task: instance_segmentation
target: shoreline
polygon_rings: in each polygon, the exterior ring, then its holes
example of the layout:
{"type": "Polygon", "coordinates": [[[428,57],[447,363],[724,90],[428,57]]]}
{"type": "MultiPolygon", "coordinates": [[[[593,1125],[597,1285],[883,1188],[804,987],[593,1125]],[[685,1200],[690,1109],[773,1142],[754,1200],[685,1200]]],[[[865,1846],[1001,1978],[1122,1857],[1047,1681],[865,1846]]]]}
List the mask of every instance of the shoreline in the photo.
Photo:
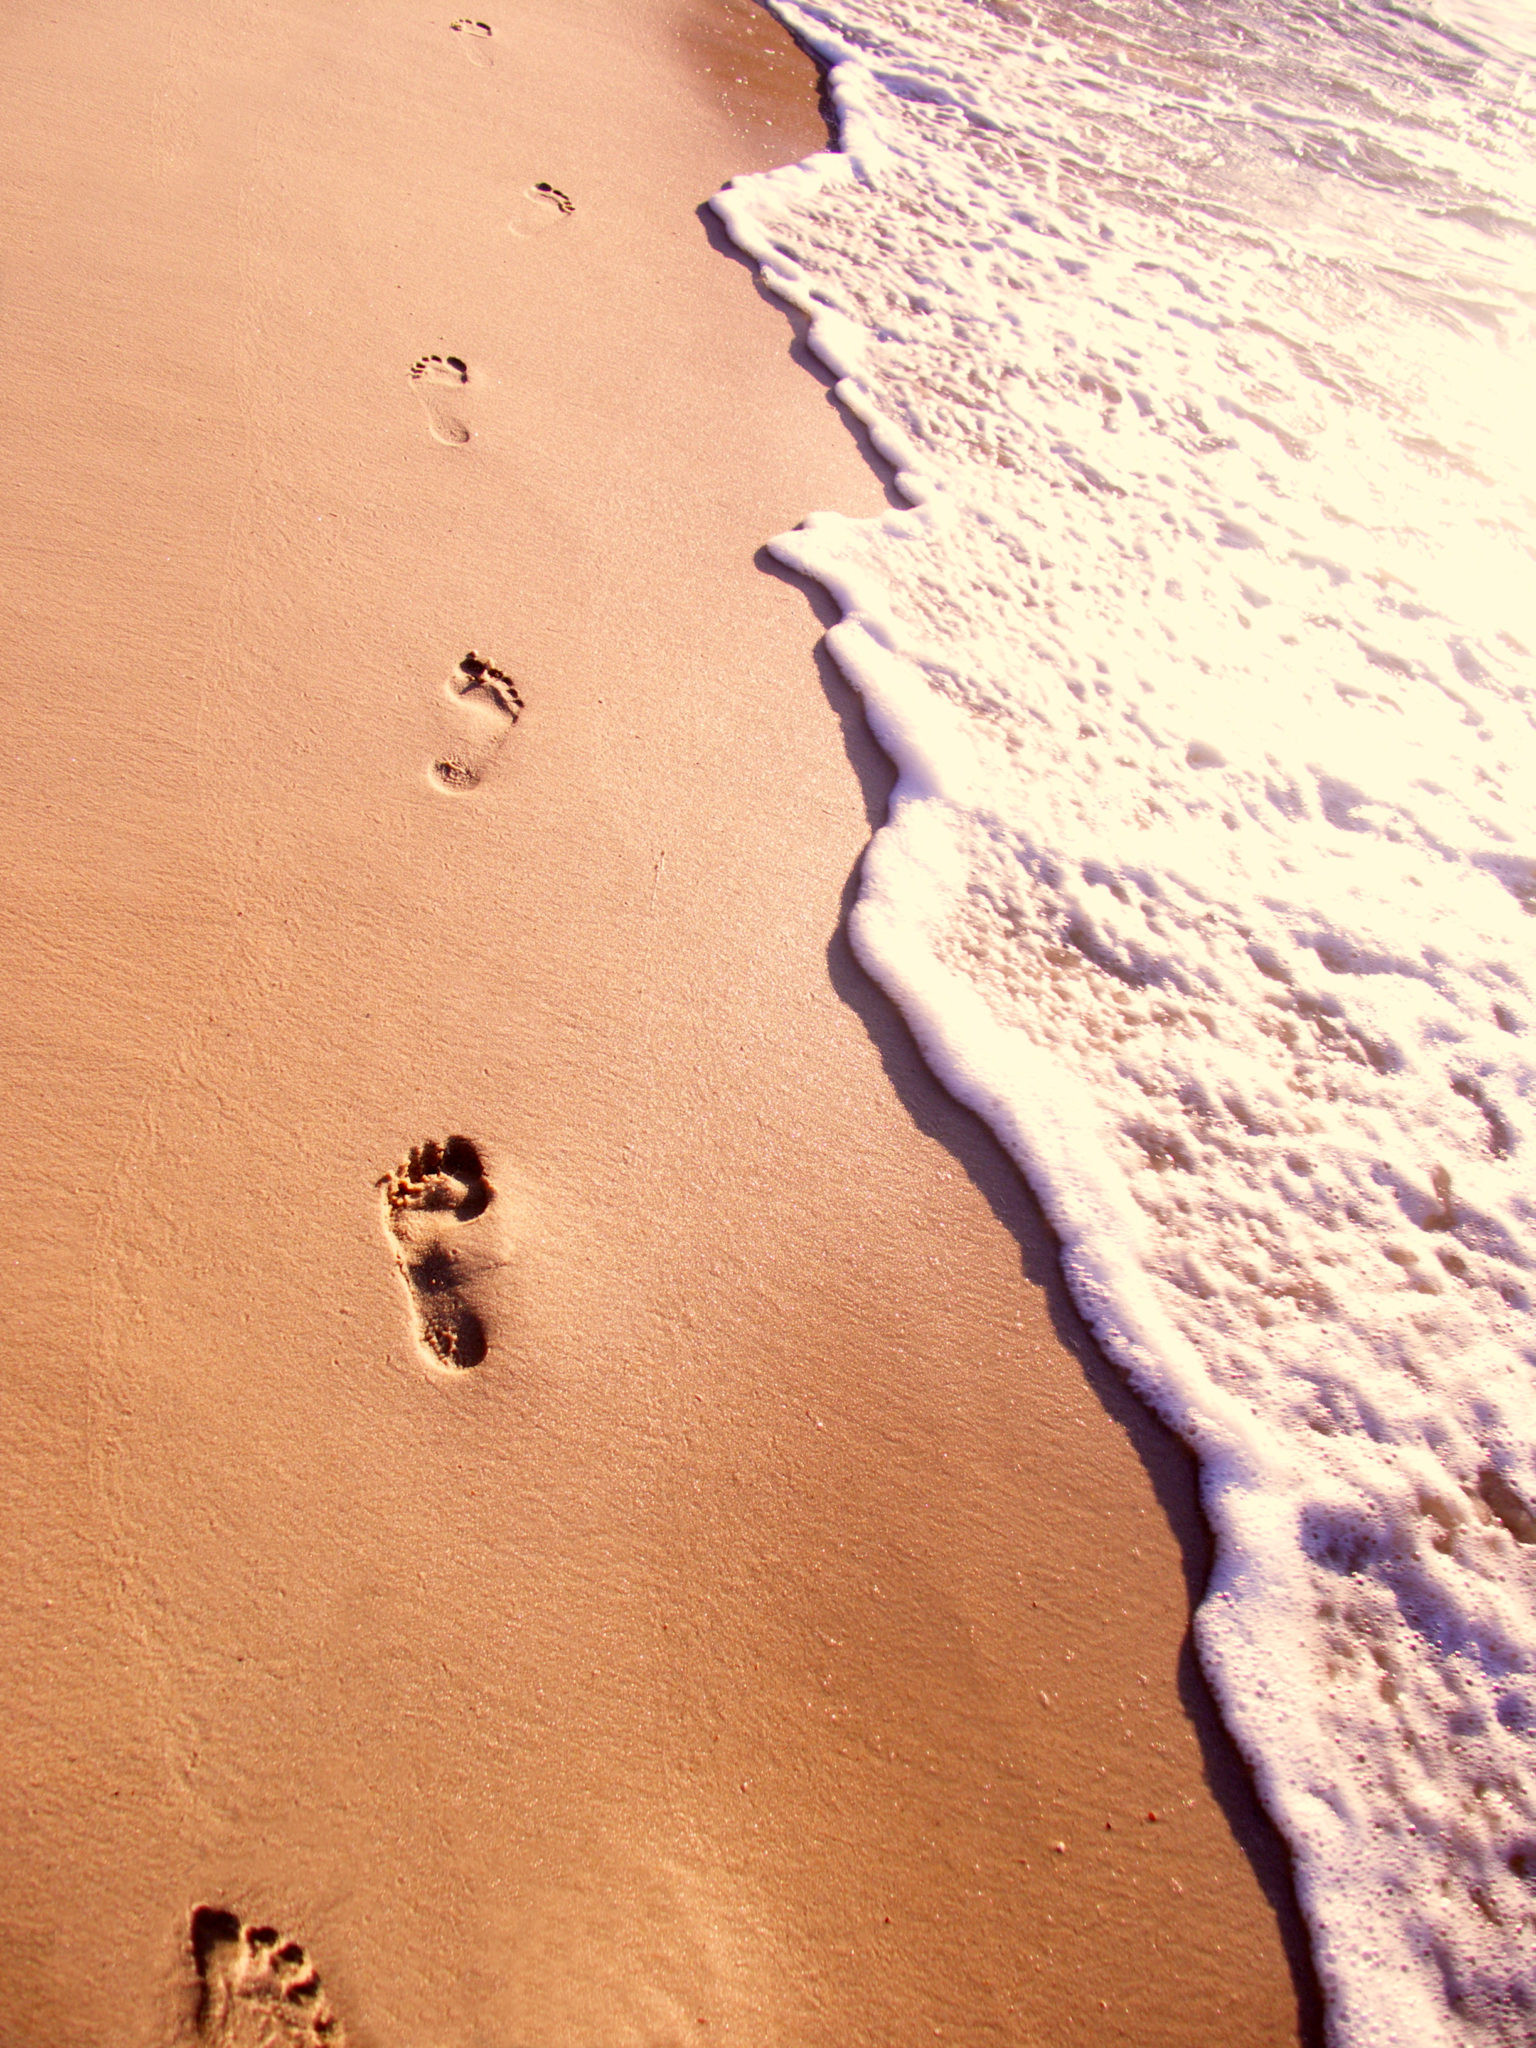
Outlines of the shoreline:
{"type": "Polygon", "coordinates": [[[13,26],[7,183],[25,233],[13,276],[10,555],[29,577],[8,621],[20,706],[8,823],[17,1051],[11,1146],[56,1162],[10,1190],[17,1426],[0,1468],[29,1555],[11,1605],[6,1924],[18,2044],[158,2040],[189,2003],[188,1913],[203,1903],[305,1943],[353,2044],[902,2040],[1288,2042],[1318,2028],[1286,1864],[1194,1667],[1187,1620],[1208,1562],[1190,1460],[1102,1360],[1068,1304],[1046,1225],[1000,1148],[938,1085],[846,946],[845,911],[892,776],[819,640],[830,601],[759,555],[766,538],[820,507],[876,513],[885,487],[772,301],[711,245],[698,213],[725,178],[820,146],[815,81],[741,0],[608,14],[538,0],[478,40],[393,3],[360,18],[311,1],[210,23],[179,0],[144,15],[103,5],[13,26]],[[422,1357],[377,1181],[456,1131],[478,1146],[496,1199],[462,1227],[486,1362],[452,1376],[422,1357]],[[516,725],[456,689],[467,650],[516,683],[516,725]],[[480,771],[462,794],[432,780],[456,748],[480,771]]]}

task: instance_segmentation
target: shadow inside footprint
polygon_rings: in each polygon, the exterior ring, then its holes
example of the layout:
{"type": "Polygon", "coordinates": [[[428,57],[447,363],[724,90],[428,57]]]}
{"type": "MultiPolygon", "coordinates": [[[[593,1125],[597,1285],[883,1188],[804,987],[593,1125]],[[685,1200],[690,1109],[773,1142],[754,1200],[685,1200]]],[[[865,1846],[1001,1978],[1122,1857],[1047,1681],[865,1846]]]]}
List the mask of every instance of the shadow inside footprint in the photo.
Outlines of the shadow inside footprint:
{"type": "Polygon", "coordinates": [[[460,748],[434,762],[433,773],[440,786],[460,794],[478,787],[525,707],[514,679],[470,651],[460,662],[448,680],[448,693],[483,728],[479,745],[460,748]]]}
{"type": "Polygon", "coordinates": [[[384,1176],[379,1184],[385,1191],[386,1224],[395,1242],[397,1264],[410,1295],[419,1341],[434,1362],[454,1370],[468,1370],[483,1363],[489,1348],[486,1324],[469,1297],[488,1262],[474,1244],[460,1242],[457,1231],[484,1215],[495,1196],[476,1147],[468,1138],[455,1134],[440,1145],[434,1140],[413,1149],[394,1174],[384,1176]]]}
{"type": "Polygon", "coordinates": [[[470,429],[447,402],[447,392],[461,389],[470,381],[466,362],[455,356],[430,355],[422,358],[411,366],[410,377],[422,400],[432,436],[444,445],[462,445],[471,439],[470,429]]]}
{"type": "Polygon", "coordinates": [[[463,1279],[452,1251],[439,1244],[406,1258],[403,1268],[414,1299],[423,1339],[438,1361],[461,1371],[481,1365],[489,1349],[484,1321],[461,1301],[463,1279]]]}
{"type": "Polygon", "coordinates": [[[215,2048],[344,2048],[344,2034],[304,1948],[269,1926],[244,1924],[228,1909],[203,1905],[193,1909],[189,1930],[190,1947],[199,1985],[195,2023],[198,2040],[215,2048]]]}

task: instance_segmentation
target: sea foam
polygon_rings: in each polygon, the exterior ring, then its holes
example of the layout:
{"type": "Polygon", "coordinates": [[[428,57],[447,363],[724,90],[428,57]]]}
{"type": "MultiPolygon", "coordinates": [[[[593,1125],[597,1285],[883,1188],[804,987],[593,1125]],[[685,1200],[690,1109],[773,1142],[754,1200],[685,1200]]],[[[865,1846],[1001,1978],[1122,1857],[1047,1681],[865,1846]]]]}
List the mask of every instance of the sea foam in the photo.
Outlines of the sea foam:
{"type": "Polygon", "coordinates": [[[771,0],[781,18],[829,67],[842,149],[733,184],[714,205],[772,288],[811,318],[811,344],[895,471],[909,507],[870,521],[818,513],[771,547],[842,606],[829,643],[901,773],[889,819],[869,848],[852,934],[862,960],[904,1010],[937,1072],[999,1132],[1049,1209],[1076,1297],[1111,1355],[1199,1455],[1219,1560],[1196,1622],[1202,1659],[1295,1859],[1336,2044],[1530,2043],[1536,2031],[1536,1195],[1532,1182],[1536,821],[1536,575],[1532,555],[1536,430],[1536,70],[1521,21],[1465,4],[1453,20],[1383,2],[1027,6],[1016,0],[771,0]]]}

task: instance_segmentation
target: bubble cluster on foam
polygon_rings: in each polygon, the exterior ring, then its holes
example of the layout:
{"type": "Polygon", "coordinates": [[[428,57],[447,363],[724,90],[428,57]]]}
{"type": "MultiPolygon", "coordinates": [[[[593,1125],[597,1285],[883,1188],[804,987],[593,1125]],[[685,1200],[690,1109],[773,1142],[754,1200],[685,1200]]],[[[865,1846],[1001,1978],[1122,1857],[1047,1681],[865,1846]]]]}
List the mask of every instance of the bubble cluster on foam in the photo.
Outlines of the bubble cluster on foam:
{"type": "Polygon", "coordinates": [[[1219,1563],[1196,1623],[1205,1664],[1295,1858],[1337,2043],[1528,2042],[1536,2032],[1536,1221],[1530,912],[1536,909],[1536,405],[1536,75],[1527,31],[1471,0],[1460,24],[1360,0],[1321,11],[1287,0],[1234,12],[1003,0],[771,0],[829,67],[842,149],[730,186],[714,205],[773,288],[810,318],[809,342],[895,472],[909,506],[863,522],[823,513],[771,543],[778,558],[830,588],[843,613],[828,639],[901,773],[890,816],[869,850],[852,936],[949,1086],[999,1131],[1052,1213],[1077,1299],[1138,1388],[1199,1451],[1219,1563]]]}

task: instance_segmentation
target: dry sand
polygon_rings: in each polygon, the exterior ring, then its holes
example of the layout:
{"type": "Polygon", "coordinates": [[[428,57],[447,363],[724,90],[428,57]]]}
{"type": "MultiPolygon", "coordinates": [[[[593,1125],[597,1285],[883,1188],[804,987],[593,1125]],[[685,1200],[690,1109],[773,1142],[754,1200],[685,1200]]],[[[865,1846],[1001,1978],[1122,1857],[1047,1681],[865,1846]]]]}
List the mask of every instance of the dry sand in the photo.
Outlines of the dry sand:
{"type": "MultiPolygon", "coordinates": [[[[671,2044],[1285,2043],[1316,2028],[1287,1870],[1192,1666],[1187,1613],[1206,1566],[1188,1459],[1128,1398],[1072,1319],[1037,1212],[986,1133],[937,1089],[841,938],[841,911],[890,776],[818,643],[817,600],[755,553],[815,507],[875,511],[885,488],[775,308],[698,212],[728,175],[802,154],[823,140],[812,67],[743,0],[496,0],[488,35],[394,0],[59,0],[0,20],[5,284],[6,1268],[0,2035],[13,2048],[162,2044],[192,2024],[189,1912],[201,1902],[305,1944],[314,1963],[353,2048],[671,2048],[671,2044]],[[496,1198],[463,1220],[404,1202],[390,1232],[380,1177],[453,1132],[479,1146],[496,1198]],[[434,1310],[482,1319],[487,1358],[454,1374],[422,1354],[395,1251],[436,1247],[434,1310]],[[469,650],[511,680],[460,697],[469,650]]],[[[210,2039],[250,2042],[282,1970],[204,1920],[210,2039]]]]}

